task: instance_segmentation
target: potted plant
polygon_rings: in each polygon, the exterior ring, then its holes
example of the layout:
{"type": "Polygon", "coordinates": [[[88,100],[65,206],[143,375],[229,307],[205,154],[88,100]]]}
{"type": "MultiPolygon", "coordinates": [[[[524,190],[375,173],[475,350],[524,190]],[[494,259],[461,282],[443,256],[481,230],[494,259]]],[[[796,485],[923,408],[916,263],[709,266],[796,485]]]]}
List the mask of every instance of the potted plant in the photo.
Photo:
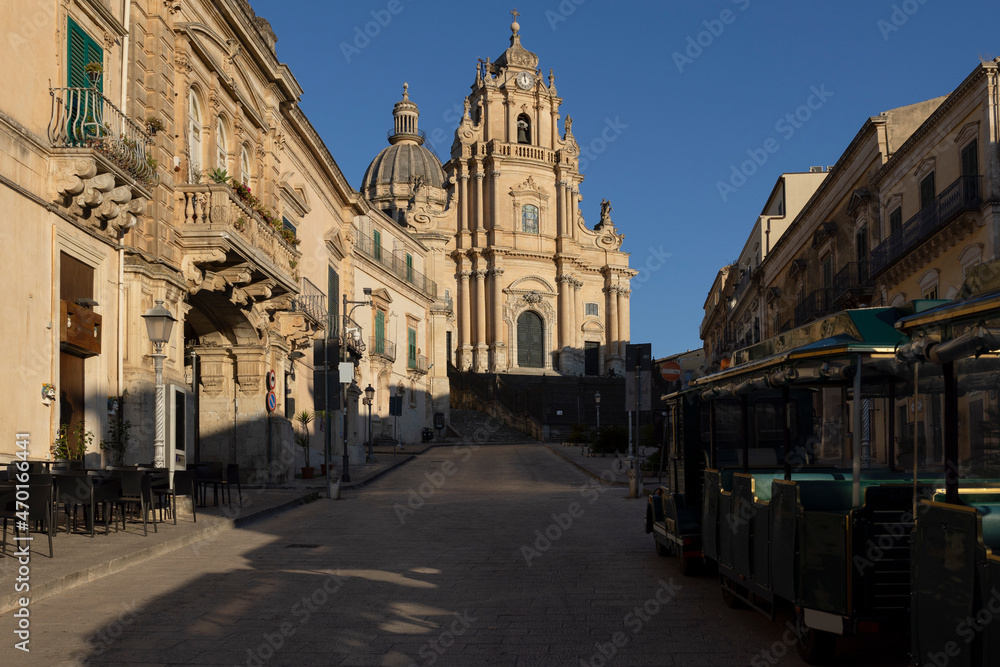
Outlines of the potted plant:
{"type": "Polygon", "coordinates": [[[99,62],[93,61],[84,66],[84,70],[85,74],[90,81],[93,88],[96,88],[103,74],[104,70],[103,65],[99,62]]]}
{"type": "Polygon", "coordinates": [[[223,184],[227,183],[230,179],[226,169],[217,167],[209,170],[209,177],[216,183],[223,184]]]}
{"type": "Polygon", "coordinates": [[[298,422],[301,428],[301,433],[297,435],[295,439],[297,444],[303,449],[305,465],[302,469],[302,479],[312,479],[314,475],[314,468],[311,467],[310,458],[311,441],[307,426],[314,420],[314,414],[304,410],[295,416],[296,421],[298,422]]]}
{"type": "Polygon", "coordinates": [[[70,435],[70,425],[65,423],[60,425],[54,444],[54,455],[57,460],[82,460],[88,448],[92,445],[94,438],[93,432],[86,430],[84,421],[79,421],[70,435]]]}
{"type": "Polygon", "coordinates": [[[159,117],[151,116],[146,118],[146,127],[147,131],[151,136],[155,136],[158,131],[165,131],[165,124],[159,117]]]}
{"type": "Polygon", "coordinates": [[[108,439],[101,439],[99,446],[101,450],[107,453],[111,465],[124,465],[125,456],[130,444],[131,431],[132,425],[130,421],[123,418],[123,411],[125,395],[118,397],[109,397],[109,404],[115,405],[114,414],[110,415],[108,427],[108,439]]]}

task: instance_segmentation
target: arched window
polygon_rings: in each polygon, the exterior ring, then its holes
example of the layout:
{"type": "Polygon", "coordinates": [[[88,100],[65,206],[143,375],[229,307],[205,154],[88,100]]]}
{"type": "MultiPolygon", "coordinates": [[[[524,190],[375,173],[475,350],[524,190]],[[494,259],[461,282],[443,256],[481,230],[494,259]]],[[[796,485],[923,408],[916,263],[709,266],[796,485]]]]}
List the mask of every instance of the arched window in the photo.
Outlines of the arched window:
{"type": "Polygon", "coordinates": [[[240,182],[248,187],[250,186],[251,176],[251,168],[250,157],[248,148],[245,145],[241,147],[240,158],[240,182]]]}
{"type": "Polygon", "coordinates": [[[535,206],[530,204],[522,206],[522,231],[526,233],[539,234],[539,223],[538,208],[535,206]]]}
{"type": "Polygon", "coordinates": [[[228,170],[228,144],[224,120],[220,116],[218,120],[216,141],[217,145],[217,150],[216,167],[221,170],[228,170]]]}
{"type": "Polygon", "coordinates": [[[191,89],[189,97],[188,136],[189,160],[189,181],[193,183],[200,183],[203,157],[202,130],[202,115],[199,101],[195,91],[191,89]]]}
{"type": "Polygon", "coordinates": [[[533,311],[526,311],[519,316],[517,323],[517,345],[518,367],[544,368],[543,329],[543,322],[541,317],[533,311]]]}
{"type": "Polygon", "coordinates": [[[523,112],[517,118],[517,143],[524,144],[531,144],[531,124],[529,116],[523,112]]]}

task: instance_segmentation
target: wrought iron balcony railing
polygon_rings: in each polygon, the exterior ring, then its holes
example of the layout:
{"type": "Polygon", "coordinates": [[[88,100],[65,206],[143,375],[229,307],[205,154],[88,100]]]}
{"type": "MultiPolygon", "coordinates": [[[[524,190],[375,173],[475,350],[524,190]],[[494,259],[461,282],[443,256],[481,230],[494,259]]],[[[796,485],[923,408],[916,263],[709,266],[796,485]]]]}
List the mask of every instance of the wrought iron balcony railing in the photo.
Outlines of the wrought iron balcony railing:
{"type": "Polygon", "coordinates": [[[415,358],[408,358],[407,369],[411,371],[415,371],[419,373],[428,373],[428,365],[426,356],[417,354],[415,358]]]}
{"type": "Polygon", "coordinates": [[[323,327],[327,327],[329,323],[327,322],[329,306],[327,296],[316,285],[306,278],[302,278],[301,283],[301,293],[294,298],[294,310],[304,313],[323,327]]]}
{"type": "Polygon", "coordinates": [[[361,326],[353,319],[345,315],[344,318],[344,332],[343,345],[349,352],[361,356],[366,348],[363,338],[363,334],[361,326]]]}
{"type": "Polygon", "coordinates": [[[128,117],[100,92],[92,88],[67,87],[63,88],[50,88],[52,107],[48,133],[49,140],[54,148],[92,148],[103,155],[138,181],[147,185],[155,185],[158,179],[156,162],[150,153],[151,139],[143,127],[128,117]]]}
{"type": "Polygon", "coordinates": [[[941,192],[933,201],[923,208],[871,252],[871,276],[877,275],[893,264],[939,229],[950,222],[961,212],[978,210],[982,201],[981,184],[981,175],[961,176],[941,192]]]}
{"type": "Polygon", "coordinates": [[[800,326],[818,317],[829,314],[835,310],[835,306],[832,299],[833,289],[829,288],[823,288],[812,291],[808,296],[807,294],[794,309],[794,316],[795,326],[800,326]]]}
{"type": "Polygon", "coordinates": [[[370,354],[381,357],[389,361],[395,361],[396,357],[396,345],[393,341],[382,338],[373,337],[370,338],[370,354]]]}
{"type": "Polygon", "coordinates": [[[873,282],[871,278],[870,265],[868,261],[849,262],[833,277],[833,301],[840,302],[851,297],[863,298],[871,295],[873,287],[873,282]]]}
{"type": "Polygon", "coordinates": [[[363,234],[358,236],[357,247],[363,254],[380,264],[396,276],[433,298],[437,297],[437,286],[435,282],[429,279],[423,274],[407,264],[405,254],[398,252],[391,252],[387,249],[377,244],[371,236],[363,234]]]}

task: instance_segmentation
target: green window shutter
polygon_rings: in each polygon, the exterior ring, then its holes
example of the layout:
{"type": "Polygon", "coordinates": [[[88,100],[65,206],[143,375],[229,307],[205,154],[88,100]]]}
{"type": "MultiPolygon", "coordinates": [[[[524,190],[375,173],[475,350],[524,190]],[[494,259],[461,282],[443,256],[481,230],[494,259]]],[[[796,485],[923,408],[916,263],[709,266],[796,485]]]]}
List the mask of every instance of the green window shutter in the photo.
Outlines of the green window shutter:
{"type": "Polygon", "coordinates": [[[381,261],[382,257],[381,238],[380,231],[374,229],[373,234],[373,256],[377,261],[381,261]]]}
{"type": "Polygon", "coordinates": [[[413,256],[407,252],[406,257],[406,281],[413,283],[413,256]]]}
{"type": "Polygon", "coordinates": [[[376,312],[375,321],[375,352],[379,354],[385,354],[385,319],[383,311],[380,310],[376,312]]]}
{"type": "Polygon", "coordinates": [[[328,309],[327,338],[331,339],[339,336],[339,302],[340,298],[339,287],[339,277],[336,271],[332,267],[328,267],[328,309]]]}
{"type": "Polygon", "coordinates": [[[408,367],[412,368],[416,367],[417,352],[416,341],[416,330],[412,328],[408,328],[408,367]]]}
{"type": "MultiPolygon", "coordinates": [[[[85,66],[91,62],[103,63],[103,48],[93,39],[72,19],[68,19],[68,47],[67,52],[68,72],[67,83],[68,87],[76,87],[89,88],[91,84],[84,70],[85,66]]],[[[98,83],[97,89],[102,90],[103,76],[98,83]]]]}

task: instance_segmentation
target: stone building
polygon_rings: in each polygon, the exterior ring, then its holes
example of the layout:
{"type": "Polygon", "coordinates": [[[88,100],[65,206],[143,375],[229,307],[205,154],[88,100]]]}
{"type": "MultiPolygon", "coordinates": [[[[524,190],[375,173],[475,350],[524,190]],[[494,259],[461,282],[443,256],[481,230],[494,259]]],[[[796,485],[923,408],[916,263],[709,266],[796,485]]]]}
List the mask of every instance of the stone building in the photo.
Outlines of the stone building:
{"type": "Polygon", "coordinates": [[[447,359],[462,371],[599,375],[622,374],[625,344],[629,341],[629,279],[635,274],[620,248],[623,240],[611,218],[612,206],[604,200],[597,225],[587,225],[580,209],[580,150],[567,115],[560,132],[560,105],[553,74],[540,76],[538,56],[522,47],[517,21],[511,24],[510,46],[493,62],[480,60],[448,160],[443,165],[423,143],[418,110],[406,89],[393,111],[395,124],[389,144],[372,162],[360,187],[363,195],[428,247],[433,260],[427,271],[446,300],[453,304],[452,316],[441,321],[447,359]]]}

